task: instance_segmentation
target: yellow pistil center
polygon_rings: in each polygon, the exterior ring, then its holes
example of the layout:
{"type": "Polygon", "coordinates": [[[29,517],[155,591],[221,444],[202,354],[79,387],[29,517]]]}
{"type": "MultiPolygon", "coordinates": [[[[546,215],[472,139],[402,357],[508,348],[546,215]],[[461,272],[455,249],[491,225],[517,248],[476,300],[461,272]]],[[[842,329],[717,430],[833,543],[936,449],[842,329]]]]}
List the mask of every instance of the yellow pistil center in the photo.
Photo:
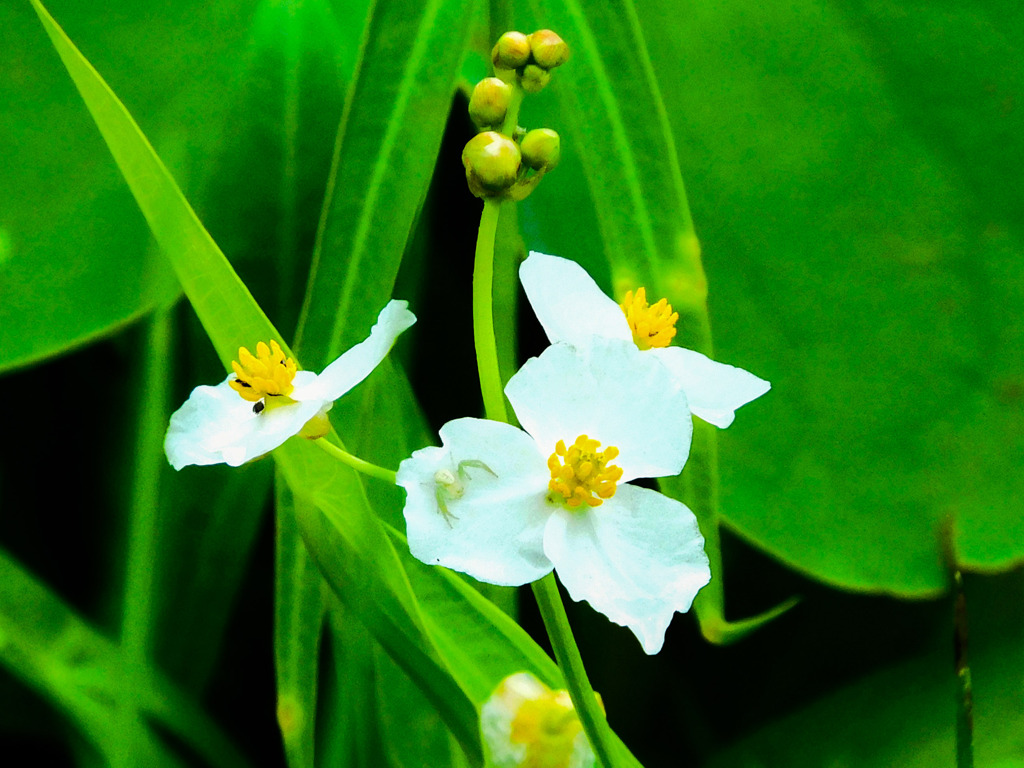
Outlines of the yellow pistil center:
{"type": "Polygon", "coordinates": [[[566,690],[547,692],[536,698],[523,702],[511,723],[510,742],[526,745],[526,753],[521,764],[524,768],[566,768],[572,756],[577,735],[581,732],[581,725],[566,690]]]}
{"type": "Polygon", "coordinates": [[[622,469],[608,464],[620,454],[615,446],[610,446],[599,452],[600,442],[580,434],[573,445],[567,448],[563,440],[557,442],[555,452],[548,458],[548,466],[551,473],[548,498],[562,503],[571,510],[582,506],[597,507],[615,494],[617,481],[622,477],[622,469]]]}
{"type": "Polygon", "coordinates": [[[290,358],[286,358],[278,343],[271,339],[269,348],[263,341],[257,344],[255,357],[244,347],[239,348],[239,361],[233,361],[232,365],[236,378],[228,382],[246,401],[257,402],[268,396],[288,396],[293,390],[293,381],[297,368],[295,362],[290,358]]]}
{"type": "Polygon", "coordinates": [[[639,349],[644,350],[669,346],[677,331],[675,325],[679,317],[664,297],[651,306],[647,303],[645,287],[640,287],[636,292],[628,291],[620,306],[626,317],[636,343],[639,349]]]}

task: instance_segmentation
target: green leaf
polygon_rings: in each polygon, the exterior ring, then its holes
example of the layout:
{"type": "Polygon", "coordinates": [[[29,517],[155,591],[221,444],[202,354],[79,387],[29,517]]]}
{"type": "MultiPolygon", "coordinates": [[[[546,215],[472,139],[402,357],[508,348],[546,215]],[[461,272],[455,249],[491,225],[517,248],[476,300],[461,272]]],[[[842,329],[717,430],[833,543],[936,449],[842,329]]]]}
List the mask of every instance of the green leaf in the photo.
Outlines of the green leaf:
{"type": "MultiPolygon", "coordinates": [[[[353,505],[329,528],[320,513],[297,499],[296,510],[307,544],[319,543],[313,550],[328,578],[353,574],[338,564],[358,564],[363,594],[343,591],[336,580],[331,585],[360,606],[364,619],[422,685],[463,745],[480,762],[476,711],[430,649],[432,644],[422,630],[415,601],[390,544],[366,504],[359,481],[352,472],[331,462],[315,448],[295,440],[278,450],[278,459],[293,488],[300,487],[305,498],[316,493],[331,500],[326,507],[337,515],[336,500],[353,505]],[[337,543],[343,530],[351,550],[322,545],[327,541],[337,543]],[[324,478],[340,477],[330,493],[324,478]],[[309,476],[303,472],[309,461],[316,470],[309,476]]],[[[173,264],[183,286],[222,360],[230,361],[240,338],[280,338],[230,267],[123,106],[37,1],[33,4],[76,83],[160,243],[173,264]]]]}
{"type": "MultiPolygon", "coordinates": [[[[4,106],[3,143],[8,149],[0,182],[0,196],[5,202],[0,228],[0,281],[4,286],[4,300],[0,304],[0,327],[18,331],[6,334],[0,352],[0,370],[26,365],[84,344],[124,326],[154,308],[170,302],[181,292],[171,270],[152,248],[144,222],[84,112],[73,99],[67,78],[55,58],[29,3],[11,2],[0,5],[0,22],[6,41],[0,49],[0,101],[4,106]]],[[[244,37],[246,0],[226,0],[216,6],[194,0],[170,4],[146,0],[136,3],[115,2],[98,8],[74,3],[61,4],[71,28],[121,84],[125,96],[178,174],[195,188],[221,140],[225,117],[225,93],[236,74],[244,37]],[[188,116],[201,113],[205,119],[191,122],[188,116]],[[145,40],[145,55],[140,57],[139,40],[145,40]]]]}
{"type": "Polygon", "coordinates": [[[208,720],[193,705],[134,654],[130,656],[75,615],[57,596],[36,580],[4,552],[0,550],[0,663],[67,713],[86,738],[98,748],[112,765],[137,765],[139,760],[156,765],[175,765],[179,764],[149,729],[148,720],[153,717],[212,764],[244,767],[247,763],[208,720]]]}
{"type": "Polygon", "coordinates": [[[354,82],[349,90],[337,140],[334,160],[297,345],[309,364],[325,365],[355,343],[383,306],[365,301],[365,294],[390,296],[401,259],[429,184],[474,16],[470,0],[433,0],[412,4],[392,0],[378,0],[366,30],[354,82]]]}
{"type": "MultiPolygon", "coordinates": [[[[481,763],[476,705],[488,696],[504,674],[527,669],[557,686],[555,666],[510,618],[451,573],[415,562],[404,546],[399,554],[368,507],[359,477],[311,444],[296,437],[275,451],[275,456],[295,495],[296,518],[305,543],[337,597],[349,607],[430,699],[473,763],[481,763]],[[424,614],[410,587],[403,564],[436,584],[446,598],[462,595],[449,605],[471,621],[454,622],[424,614]],[[464,635],[489,639],[489,643],[462,647],[464,635]]],[[[240,339],[281,339],[188,206],[176,185],[123,106],[37,1],[32,2],[87,103],[166,255],[172,262],[189,298],[225,364],[231,358],[240,339]]]]}
{"type": "Polygon", "coordinates": [[[277,460],[295,494],[295,512],[302,538],[317,565],[338,599],[359,617],[373,635],[429,697],[440,716],[477,765],[482,762],[476,729],[476,710],[445,665],[423,623],[416,599],[407,581],[397,553],[370,512],[358,476],[311,445],[291,441],[275,451],[277,460]]]}
{"type": "Polygon", "coordinates": [[[288,768],[314,768],[314,756],[320,643],[325,607],[321,576],[308,554],[297,527],[292,494],[280,475],[275,485],[276,494],[275,601],[274,640],[277,691],[277,719],[282,735],[288,768]]]}
{"type": "Polygon", "coordinates": [[[1024,339],[1021,221],[1024,194],[1018,170],[1024,157],[1024,133],[1008,99],[1024,85],[1021,39],[1002,30],[1019,27],[1021,12],[974,1],[951,8],[920,3],[897,13],[885,2],[721,4],[695,7],[682,20],[672,2],[645,0],[640,11],[689,179],[707,258],[720,358],[770,379],[774,390],[741,411],[734,425],[721,433],[723,518],[741,535],[805,574],[846,588],[921,597],[947,588],[946,549],[963,569],[1000,570],[1024,559],[1024,519],[1016,511],[1024,480],[1018,469],[1024,446],[1023,372],[1018,352],[1024,339]]]}
{"type": "Polygon", "coordinates": [[[45,29],[86,104],[163,252],[169,256],[182,287],[192,300],[193,305],[226,367],[237,353],[238,346],[278,336],[196,216],[168,171],[121,102],[38,1],[31,1],[45,29]]]}
{"type": "Polygon", "coordinates": [[[330,630],[328,635],[330,670],[333,673],[324,686],[322,721],[332,725],[322,730],[322,737],[318,743],[318,764],[322,766],[350,766],[354,768],[375,768],[388,765],[380,730],[376,684],[378,655],[375,651],[375,643],[364,626],[336,600],[332,600],[327,616],[330,630]]]}

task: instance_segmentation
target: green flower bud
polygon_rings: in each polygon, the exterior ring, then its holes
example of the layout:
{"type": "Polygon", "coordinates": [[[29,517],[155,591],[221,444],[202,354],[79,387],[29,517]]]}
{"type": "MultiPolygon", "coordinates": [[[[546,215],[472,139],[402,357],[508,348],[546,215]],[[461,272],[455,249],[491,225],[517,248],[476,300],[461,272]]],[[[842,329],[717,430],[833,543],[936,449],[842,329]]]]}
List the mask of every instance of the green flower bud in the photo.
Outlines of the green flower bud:
{"type": "Polygon", "coordinates": [[[523,33],[513,31],[505,33],[500,37],[492,50],[492,61],[496,69],[517,69],[525,65],[529,59],[531,52],[531,46],[528,38],[523,33]]]}
{"type": "Polygon", "coordinates": [[[529,64],[524,69],[520,80],[523,89],[528,93],[534,94],[540,92],[547,85],[550,80],[550,73],[546,69],[534,64],[529,64]]]}
{"type": "Polygon", "coordinates": [[[557,166],[560,158],[560,136],[553,130],[545,128],[530,130],[522,140],[520,148],[523,163],[530,168],[537,170],[550,170],[557,166]]]}
{"type": "Polygon", "coordinates": [[[560,36],[550,30],[544,29],[532,33],[528,39],[534,62],[546,69],[550,69],[563,65],[568,59],[570,54],[569,47],[560,36]]]}
{"type": "Polygon", "coordinates": [[[516,182],[521,162],[521,154],[518,145],[508,137],[493,131],[489,131],[479,134],[469,141],[463,151],[462,158],[471,192],[478,197],[490,197],[504,193],[516,182]]]}
{"type": "Polygon", "coordinates": [[[475,87],[472,93],[469,105],[469,114],[474,123],[479,127],[497,126],[503,122],[511,99],[512,87],[498,78],[490,77],[479,82],[475,87]]]}

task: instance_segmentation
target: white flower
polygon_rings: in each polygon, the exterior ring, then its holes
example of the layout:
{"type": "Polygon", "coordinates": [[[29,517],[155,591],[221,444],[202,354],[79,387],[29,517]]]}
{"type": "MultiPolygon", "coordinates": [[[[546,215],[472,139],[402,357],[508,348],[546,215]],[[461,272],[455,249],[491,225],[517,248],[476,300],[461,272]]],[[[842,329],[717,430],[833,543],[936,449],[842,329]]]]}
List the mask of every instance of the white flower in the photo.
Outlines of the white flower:
{"type": "Polygon", "coordinates": [[[488,765],[497,768],[592,768],[597,762],[566,690],[553,691],[528,672],[519,672],[504,679],[481,709],[481,735],[488,754],[488,765]]]}
{"type": "Polygon", "coordinates": [[[598,338],[583,350],[557,343],[526,363],[504,390],[525,430],[495,421],[465,418],[446,423],[439,432],[444,446],[423,448],[401,463],[396,479],[408,493],[404,511],[411,554],[426,563],[444,565],[495,585],[520,585],[540,579],[554,568],[573,599],[584,601],[635,633],[647,653],[658,653],[674,612],[688,610],[696,593],[711,577],[696,518],[685,505],[646,488],[625,484],[636,478],[678,475],[688,455],[692,426],[685,396],[658,360],[639,353],[632,343],[598,338]]]}
{"type": "Polygon", "coordinates": [[[330,430],[325,415],[336,400],[366,378],[388,353],[397,337],[414,323],[416,318],[408,309],[406,301],[390,301],[382,311],[368,338],[345,352],[319,375],[308,371],[299,371],[293,361],[285,357],[277,342],[258,343],[256,356],[243,347],[239,351],[239,360],[233,363],[234,372],[218,385],[196,387],[184,405],[172,415],[164,446],[169,462],[178,470],[187,465],[205,465],[221,463],[237,466],[272,450],[303,430],[313,419],[306,436],[318,437],[330,430]]]}
{"type": "Polygon", "coordinates": [[[520,267],[520,277],[528,298],[550,341],[586,347],[594,337],[612,338],[633,341],[639,348],[665,365],[686,394],[691,412],[702,419],[719,427],[728,427],[734,419],[736,409],[767,392],[771,384],[744,370],[714,361],[701,353],[670,345],[678,316],[664,299],[649,306],[643,288],[628,293],[621,306],[605,295],[585,270],[573,261],[532,251],[520,267]]]}

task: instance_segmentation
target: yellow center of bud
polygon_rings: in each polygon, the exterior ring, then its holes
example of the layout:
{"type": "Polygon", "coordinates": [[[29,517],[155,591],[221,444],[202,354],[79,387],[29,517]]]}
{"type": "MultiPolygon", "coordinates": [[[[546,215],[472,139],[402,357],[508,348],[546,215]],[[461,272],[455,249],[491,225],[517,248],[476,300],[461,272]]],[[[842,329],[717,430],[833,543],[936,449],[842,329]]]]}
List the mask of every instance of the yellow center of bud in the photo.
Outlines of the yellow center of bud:
{"type": "Polygon", "coordinates": [[[572,510],[582,506],[597,507],[615,494],[617,481],[622,477],[622,469],[608,464],[619,455],[619,450],[612,445],[599,452],[600,442],[581,434],[568,449],[563,441],[559,440],[554,453],[548,458],[548,466],[551,473],[548,498],[562,503],[572,510]]]}
{"type": "Polygon", "coordinates": [[[639,349],[644,350],[669,346],[677,331],[675,325],[679,317],[678,313],[673,311],[672,306],[663,298],[654,304],[649,306],[646,297],[645,288],[641,287],[635,292],[629,291],[620,305],[628,321],[635,342],[639,349]]]}
{"type": "Polygon", "coordinates": [[[257,344],[255,357],[246,347],[239,348],[239,361],[233,361],[232,365],[236,378],[228,382],[246,401],[257,402],[268,396],[288,396],[293,390],[293,381],[297,368],[295,363],[291,358],[287,358],[276,341],[270,340],[270,346],[263,342],[257,344]]]}
{"type": "Polygon", "coordinates": [[[525,768],[566,768],[572,756],[575,739],[581,731],[581,725],[566,690],[546,692],[537,697],[523,702],[512,721],[510,739],[514,743],[525,744],[526,753],[521,765],[525,768]]]}

